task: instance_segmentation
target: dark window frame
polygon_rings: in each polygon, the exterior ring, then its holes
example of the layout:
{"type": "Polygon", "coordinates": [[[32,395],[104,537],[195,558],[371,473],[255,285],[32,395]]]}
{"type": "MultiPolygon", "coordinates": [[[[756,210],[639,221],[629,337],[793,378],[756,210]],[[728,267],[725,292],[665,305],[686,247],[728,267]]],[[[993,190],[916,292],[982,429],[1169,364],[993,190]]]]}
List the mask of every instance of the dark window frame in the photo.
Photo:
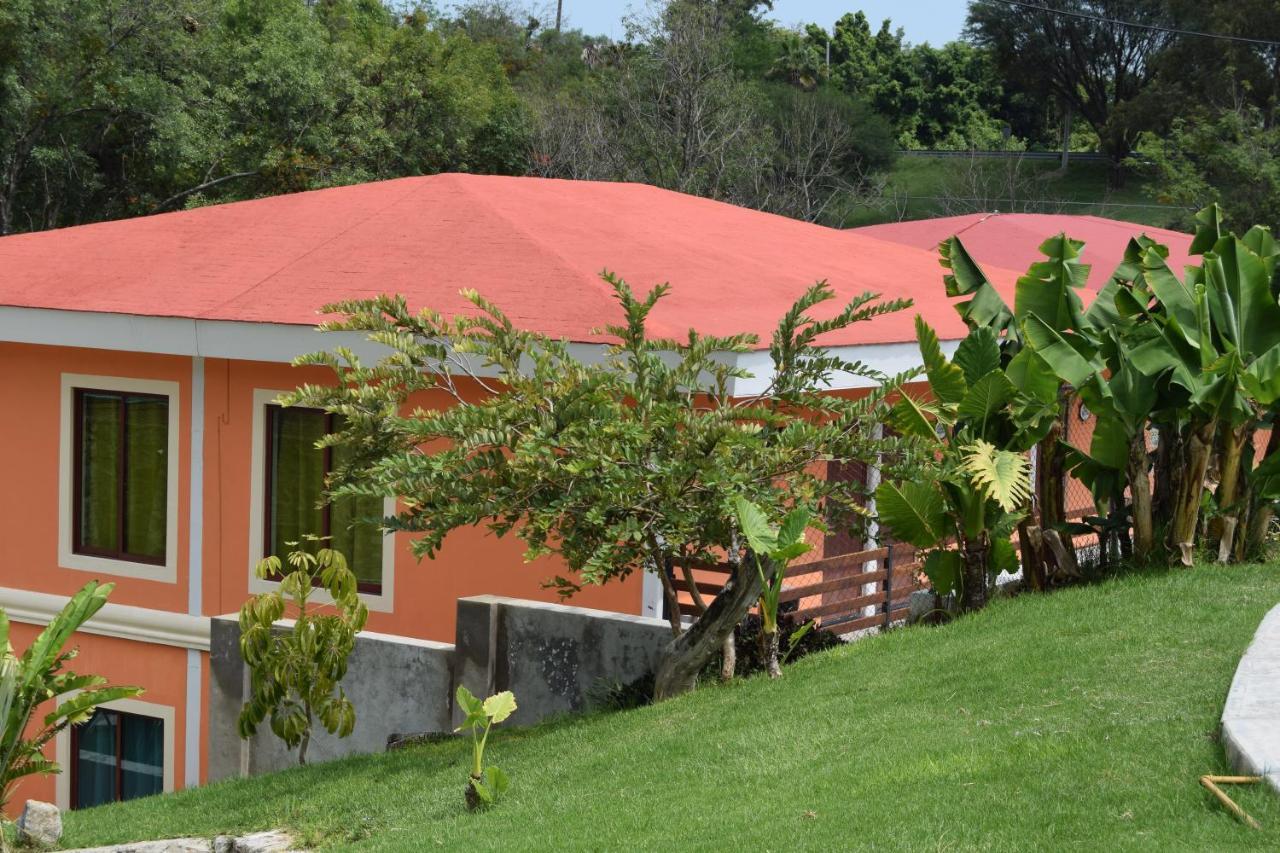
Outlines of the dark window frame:
{"type": "MultiPolygon", "coordinates": [[[[274,493],[273,488],[276,418],[286,408],[276,403],[267,403],[264,422],[265,443],[264,468],[262,473],[264,484],[263,490],[264,500],[263,505],[262,558],[272,556],[274,493]]],[[[334,414],[311,407],[288,407],[294,411],[315,413],[324,416],[324,431],[326,435],[334,433],[334,414]]],[[[316,535],[328,538],[332,536],[331,517],[331,501],[326,500],[322,508],[322,531],[316,535]]],[[[383,590],[383,581],[374,582],[357,579],[357,592],[379,596],[383,590]]],[[[323,448],[323,472],[326,480],[332,470],[332,448],[327,446],[323,448]]],[[[383,541],[381,545],[384,550],[387,544],[383,541]]],[[[319,586],[320,582],[317,577],[315,585],[319,586]]],[[[380,573],[383,567],[379,565],[380,573]]]]}
{"type": "MultiPolygon", "coordinates": [[[[165,718],[122,711],[113,708],[99,707],[95,712],[100,711],[117,715],[118,719],[115,728],[115,796],[112,802],[123,802],[122,794],[124,788],[123,749],[123,736],[126,720],[133,718],[159,722],[162,738],[167,738],[165,718]]],[[[70,726],[70,737],[69,776],[70,796],[69,809],[74,810],[79,808],[79,771],[80,731],[90,721],[70,726]]],[[[164,757],[162,752],[161,765],[162,775],[166,768],[163,763],[164,757]]],[[[163,776],[160,793],[164,793],[163,776]]],[[[129,799],[138,799],[141,797],[133,797],[129,799]]]]}
{"type": "MultiPolygon", "coordinates": [[[[125,550],[126,532],[128,443],[127,438],[127,398],[143,398],[165,401],[167,419],[172,402],[170,394],[124,391],[107,388],[75,387],[73,391],[73,463],[72,552],[81,555],[158,566],[167,566],[170,546],[168,531],[168,503],[171,497],[168,493],[168,467],[173,461],[166,458],[165,486],[166,490],[166,521],[165,554],[159,557],[131,553],[125,550]],[[82,523],[84,488],[84,422],[83,424],[85,394],[118,398],[120,402],[120,415],[119,424],[121,445],[117,454],[117,480],[116,499],[118,507],[117,539],[121,547],[117,549],[105,549],[84,545],[82,523]]],[[[166,420],[166,455],[171,441],[168,431],[170,423],[166,420]]]]}

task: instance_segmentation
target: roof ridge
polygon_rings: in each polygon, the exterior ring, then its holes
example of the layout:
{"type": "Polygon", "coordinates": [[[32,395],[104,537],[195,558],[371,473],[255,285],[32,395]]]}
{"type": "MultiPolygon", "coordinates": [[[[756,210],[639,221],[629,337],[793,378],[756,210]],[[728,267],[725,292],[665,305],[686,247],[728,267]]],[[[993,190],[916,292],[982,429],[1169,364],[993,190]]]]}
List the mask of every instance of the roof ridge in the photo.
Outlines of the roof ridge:
{"type": "MultiPolygon", "coordinates": [[[[325,237],[298,254],[286,261],[274,270],[231,296],[207,308],[202,313],[204,319],[213,319],[211,315],[229,304],[239,300],[249,294],[303,259],[416,193],[432,176],[414,176],[381,183],[405,182],[410,188],[385,204],[379,206],[364,216],[352,222],[342,229],[325,237]]],[[[319,315],[321,306],[315,306],[315,310],[319,315]]],[[[357,184],[352,186],[367,186],[367,184],[357,184]]]]}

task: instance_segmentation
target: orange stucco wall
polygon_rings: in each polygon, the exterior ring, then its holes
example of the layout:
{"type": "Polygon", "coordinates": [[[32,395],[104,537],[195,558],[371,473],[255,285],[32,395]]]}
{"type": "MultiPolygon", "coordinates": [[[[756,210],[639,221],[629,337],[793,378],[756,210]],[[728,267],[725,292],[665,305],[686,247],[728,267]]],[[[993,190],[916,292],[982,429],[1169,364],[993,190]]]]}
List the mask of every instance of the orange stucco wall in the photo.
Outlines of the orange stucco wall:
{"type": "MultiPolygon", "coordinates": [[[[190,522],[192,359],[183,357],[7,343],[0,343],[0,394],[17,413],[0,420],[0,445],[9,449],[7,476],[11,487],[0,493],[0,586],[66,596],[93,579],[116,582],[112,603],[186,614],[188,605],[190,522]],[[177,579],[174,583],[89,572],[59,567],[58,543],[61,389],[63,373],[176,382],[179,388],[178,529],[176,548],[177,579]]],[[[250,499],[255,389],[288,390],[304,381],[327,382],[332,376],[320,368],[296,369],[284,364],[208,358],[205,362],[201,612],[207,616],[236,612],[248,595],[251,564],[261,555],[249,553],[250,499]]],[[[369,630],[451,642],[455,634],[455,599],[480,593],[556,601],[558,595],[543,582],[567,570],[554,558],[525,564],[520,541],[511,536],[501,540],[479,528],[455,531],[435,560],[418,562],[411,554],[407,535],[397,535],[392,610],[370,613],[369,630]]],[[[81,633],[74,638],[81,651],[74,669],[104,675],[114,683],[140,685],[147,691],[141,700],[175,707],[175,782],[181,788],[184,776],[187,672],[187,649],[81,633]]],[[[641,582],[634,580],[586,589],[569,603],[630,613],[641,612],[641,582]]],[[[53,800],[53,779],[24,781],[8,810],[17,811],[27,796],[53,800]]],[[[40,628],[15,622],[12,642],[21,651],[40,628]]],[[[201,726],[207,726],[207,655],[201,655],[201,726]]],[[[201,769],[207,764],[207,737],[201,736],[201,769]]],[[[448,405],[447,397],[414,401],[426,405],[448,405]]]]}

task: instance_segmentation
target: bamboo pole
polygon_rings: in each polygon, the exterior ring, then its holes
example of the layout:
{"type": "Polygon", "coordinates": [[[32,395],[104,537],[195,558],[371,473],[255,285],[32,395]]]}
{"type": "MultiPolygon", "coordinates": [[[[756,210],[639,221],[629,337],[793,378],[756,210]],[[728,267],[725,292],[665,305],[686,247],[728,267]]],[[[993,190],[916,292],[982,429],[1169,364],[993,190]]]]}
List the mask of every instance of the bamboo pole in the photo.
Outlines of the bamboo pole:
{"type": "Polygon", "coordinates": [[[1256,776],[1233,776],[1205,775],[1200,777],[1200,783],[1207,789],[1238,818],[1254,829],[1261,830],[1261,825],[1238,805],[1223,791],[1219,788],[1217,784],[1250,784],[1260,782],[1262,777],[1256,776]]]}

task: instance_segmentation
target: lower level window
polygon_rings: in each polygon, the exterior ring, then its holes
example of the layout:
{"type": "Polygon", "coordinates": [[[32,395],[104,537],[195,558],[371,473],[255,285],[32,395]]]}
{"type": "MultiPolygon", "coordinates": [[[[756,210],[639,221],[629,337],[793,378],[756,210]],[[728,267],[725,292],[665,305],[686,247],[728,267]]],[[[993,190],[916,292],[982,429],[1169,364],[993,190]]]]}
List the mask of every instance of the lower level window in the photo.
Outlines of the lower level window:
{"type": "Polygon", "coordinates": [[[84,808],[159,793],[163,790],[164,770],[164,723],[161,719],[98,708],[88,722],[72,727],[71,796],[72,808],[84,808]]]}

